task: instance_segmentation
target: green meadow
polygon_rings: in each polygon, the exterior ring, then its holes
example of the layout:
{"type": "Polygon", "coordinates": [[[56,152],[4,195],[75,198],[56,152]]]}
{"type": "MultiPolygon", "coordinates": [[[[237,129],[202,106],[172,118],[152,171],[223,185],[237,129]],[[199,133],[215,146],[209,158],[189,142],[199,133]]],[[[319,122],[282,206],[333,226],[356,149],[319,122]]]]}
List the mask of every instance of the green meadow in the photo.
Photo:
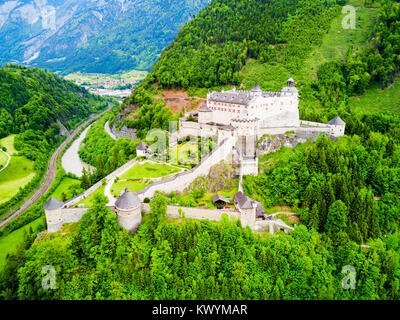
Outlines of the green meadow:
{"type": "Polygon", "coordinates": [[[143,164],[139,164],[135,165],[126,172],[120,177],[120,180],[129,179],[133,180],[135,179],[152,178],[156,178],[161,177],[175,173],[181,171],[177,168],[175,168],[165,164],[161,164],[149,162],[143,164]]]}
{"type": "Polygon", "coordinates": [[[19,190],[19,188],[22,188],[32,180],[36,174],[34,170],[34,163],[26,158],[21,156],[12,156],[9,166],[0,173],[0,203],[6,202],[14,196],[19,190]]]}
{"type": "Polygon", "coordinates": [[[371,113],[387,113],[400,114],[400,78],[396,78],[393,84],[392,84],[387,88],[383,90],[380,87],[376,86],[373,88],[367,90],[362,96],[356,97],[351,97],[349,100],[349,105],[352,110],[360,114],[371,113]]]}
{"type": "Polygon", "coordinates": [[[23,240],[25,230],[27,233],[31,226],[34,231],[41,225],[45,225],[45,218],[41,217],[36,220],[5,236],[0,237],[0,269],[1,271],[5,263],[7,254],[12,253],[16,250],[17,247],[23,240]]]}
{"type": "Polygon", "coordinates": [[[5,147],[7,152],[10,156],[15,155],[18,153],[14,147],[15,134],[11,135],[10,135],[2,139],[0,139],[0,146],[5,147]]]}
{"type": "Polygon", "coordinates": [[[68,177],[64,177],[59,185],[52,195],[55,198],[59,200],[64,201],[68,200],[72,198],[77,194],[74,195],[72,191],[74,189],[78,191],[82,191],[84,190],[80,190],[80,185],[81,181],[78,179],[76,179],[68,177]]]}
{"type": "Polygon", "coordinates": [[[342,21],[346,14],[340,14],[332,21],[329,32],[323,37],[321,44],[313,46],[312,50],[308,58],[304,61],[303,68],[299,73],[295,75],[296,79],[300,81],[302,80],[316,78],[316,74],[319,66],[324,63],[330,61],[334,61],[343,62],[347,53],[350,48],[357,49],[363,49],[368,43],[369,36],[376,21],[378,13],[378,8],[365,8],[360,0],[351,0],[348,4],[356,8],[356,29],[344,29],[342,26],[342,21]]]}
{"type": "Polygon", "coordinates": [[[120,197],[121,194],[124,189],[127,188],[132,192],[134,192],[142,190],[149,184],[149,182],[145,183],[147,182],[142,183],[140,178],[140,180],[131,180],[119,181],[113,184],[112,188],[111,189],[111,194],[116,198],[120,197]]]}
{"type": "Polygon", "coordinates": [[[178,168],[173,167],[166,164],[162,164],[147,162],[143,164],[139,164],[135,165],[122,175],[119,177],[118,181],[114,183],[112,187],[111,192],[114,197],[119,197],[121,193],[126,187],[132,192],[138,191],[144,189],[148,185],[152,183],[151,178],[158,178],[171,175],[180,171],[178,168]]]}

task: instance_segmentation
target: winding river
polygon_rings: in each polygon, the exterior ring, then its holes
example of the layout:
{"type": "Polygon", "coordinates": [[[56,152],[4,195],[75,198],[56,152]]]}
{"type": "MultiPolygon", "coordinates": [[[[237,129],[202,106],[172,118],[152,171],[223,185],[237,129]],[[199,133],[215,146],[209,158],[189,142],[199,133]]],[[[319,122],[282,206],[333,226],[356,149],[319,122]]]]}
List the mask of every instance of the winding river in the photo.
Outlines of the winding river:
{"type": "Polygon", "coordinates": [[[86,163],[82,161],[78,153],[81,143],[86,136],[88,131],[92,125],[89,125],[72,144],[68,149],[63,156],[61,160],[62,166],[67,173],[72,173],[78,177],[82,177],[83,173],[83,168],[89,171],[94,169],[93,167],[86,163]]]}

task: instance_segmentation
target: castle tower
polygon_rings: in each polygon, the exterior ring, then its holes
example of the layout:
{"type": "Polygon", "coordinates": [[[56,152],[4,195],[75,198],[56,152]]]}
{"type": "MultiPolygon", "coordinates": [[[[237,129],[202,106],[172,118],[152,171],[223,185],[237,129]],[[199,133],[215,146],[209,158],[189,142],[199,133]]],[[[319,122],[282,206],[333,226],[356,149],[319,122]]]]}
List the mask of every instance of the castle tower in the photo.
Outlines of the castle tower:
{"type": "Polygon", "coordinates": [[[287,81],[287,86],[282,89],[282,92],[285,92],[298,93],[298,89],[295,86],[295,82],[293,78],[291,76],[287,81]]]}
{"type": "Polygon", "coordinates": [[[259,96],[262,95],[262,91],[257,82],[256,82],[252,90],[251,89],[251,93],[255,96],[259,96]]]}
{"type": "Polygon", "coordinates": [[[337,138],[344,135],[345,133],[345,128],[346,124],[338,115],[337,117],[329,121],[328,123],[331,127],[330,133],[333,137],[337,138]]]}
{"type": "Polygon", "coordinates": [[[126,229],[130,232],[134,232],[141,224],[142,222],[141,207],[141,203],[139,197],[134,193],[130,192],[128,188],[126,188],[120,198],[115,202],[115,207],[116,212],[120,226],[126,229]]]}
{"type": "Polygon", "coordinates": [[[212,110],[211,110],[206,106],[204,105],[198,109],[198,123],[202,124],[206,124],[207,123],[212,122],[212,110]]]}
{"type": "Polygon", "coordinates": [[[58,200],[53,197],[51,197],[51,198],[43,207],[45,211],[47,226],[48,232],[51,233],[58,232],[64,223],[64,219],[61,210],[65,203],[59,200],[58,200]]]}
{"type": "Polygon", "coordinates": [[[255,225],[256,220],[256,216],[257,202],[252,199],[248,197],[241,191],[240,191],[234,195],[234,202],[235,206],[239,209],[240,213],[240,218],[242,226],[243,227],[249,226],[249,227],[253,229],[255,225]]]}

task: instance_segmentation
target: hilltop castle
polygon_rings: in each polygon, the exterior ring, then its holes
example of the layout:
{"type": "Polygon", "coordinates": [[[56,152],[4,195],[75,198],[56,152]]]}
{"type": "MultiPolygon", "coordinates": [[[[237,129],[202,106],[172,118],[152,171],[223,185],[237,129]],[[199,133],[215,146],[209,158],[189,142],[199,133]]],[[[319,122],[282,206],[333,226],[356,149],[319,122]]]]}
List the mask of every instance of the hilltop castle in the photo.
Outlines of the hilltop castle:
{"type": "Polygon", "coordinates": [[[315,139],[321,133],[331,138],[336,139],[343,135],[345,131],[345,123],[339,116],[325,124],[300,120],[299,111],[299,93],[291,76],[287,81],[287,85],[279,92],[262,91],[257,82],[251,91],[236,90],[234,86],[232,90],[219,92],[214,91],[207,94],[207,103],[196,111],[188,113],[185,117],[181,118],[179,130],[175,136],[169,138],[177,140],[187,136],[217,136],[218,143],[228,138],[233,138],[235,152],[230,154],[230,161],[240,164],[242,174],[258,175],[258,157],[257,142],[265,135],[271,136],[282,135],[290,132],[304,141],[308,139],[315,139]]]}
{"type": "MultiPolygon", "coordinates": [[[[150,211],[149,205],[143,200],[153,198],[156,192],[170,193],[174,191],[183,192],[198,177],[208,175],[211,167],[223,161],[227,161],[238,168],[239,182],[239,189],[234,198],[236,210],[224,210],[167,206],[167,215],[174,218],[179,218],[182,211],[188,217],[199,219],[219,220],[223,214],[240,219],[243,226],[248,226],[257,231],[267,227],[272,234],[275,229],[293,230],[281,221],[267,218],[261,204],[245,195],[241,183],[243,175],[258,175],[258,161],[259,143],[264,136],[284,136],[289,141],[294,138],[304,143],[307,139],[315,139],[321,133],[335,140],[345,133],[345,123],[339,116],[325,124],[300,120],[298,107],[299,95],[294,81],[291,77],[281,92],[266,92],[261,90],[257,83],[251,91],[240,91],[235,89],[219,92],[208,92],[207,97],[207,104],[196,111],[186,114],[180,121],[179,130],[169,135],[170,148],[177,144],[178,140],[189,136],[206,138],[216,137],[218,142],[215,148],[203,157],[200,162],[192,169],[158,181],[137,192],[130,192],[127,188],[111,208],[116,213],[120,226],[133,232],[142,222],[141,213],[150,211]]],[[[53,198],[44,206],[49,233],[58,231],[64,223],[78,221],[89,208],[78,208],[74,206],[102,186],[104,182],[100,181],[80,195],[64,203],[53,198]]],[[[103,179],[108,183],[112,181],[137,162],[133,159],[103,179]]],[[[148,146],[142,143],[138,148],[138,156],[147,156],[148,146]]]]}

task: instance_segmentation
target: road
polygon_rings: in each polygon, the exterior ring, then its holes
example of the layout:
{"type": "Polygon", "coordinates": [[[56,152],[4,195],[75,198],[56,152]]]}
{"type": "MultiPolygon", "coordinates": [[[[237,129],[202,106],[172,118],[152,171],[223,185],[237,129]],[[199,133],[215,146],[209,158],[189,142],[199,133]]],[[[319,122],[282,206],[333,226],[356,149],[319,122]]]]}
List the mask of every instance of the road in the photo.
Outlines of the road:
{"type": "Polygon", "coordinates": [[[113,107],[109,103],[109,108],[103,112],[99,114],[92,114],[87,121],[86,121],[74,130],[60,146],[56,150],[51,157],[50,164],[47,171],[46,178],[43,184],[37,192],[26,202],[17,210],[9,216],[0,222],[0,228],[4,227],[8,222],[15,218],[28,209],[39,200],[41,196],[47,192],[51,185],[54,179],[57,166],[57,160],[60,153],[70,141],[74,138],[76,134],[92,120],[100,117],[104,113],[108,111],[113,107]]]}
{"type": "Polygon", "coordinates": [[[6,164],[2,169],[1,167],[0,172],[6,169],[8,166],[10,162],[11,158],[11,156],[6,152],[1,149],[0,148],[0,152],[4,153],[7,157],[8,159],[6,164]]]}

